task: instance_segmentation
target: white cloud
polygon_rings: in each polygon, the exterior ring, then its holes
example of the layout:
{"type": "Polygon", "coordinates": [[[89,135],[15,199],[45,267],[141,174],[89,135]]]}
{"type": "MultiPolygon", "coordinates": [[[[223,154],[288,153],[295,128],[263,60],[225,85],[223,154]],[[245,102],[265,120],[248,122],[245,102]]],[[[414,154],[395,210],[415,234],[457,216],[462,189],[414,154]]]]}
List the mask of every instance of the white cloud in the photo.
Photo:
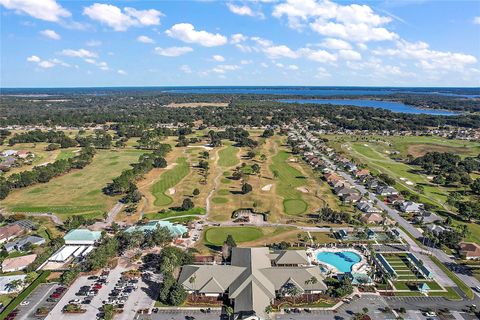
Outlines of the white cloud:
{"type": "Polygon", "coordinates": [[[86,42],[86,46],[92,47],[99,46],[103,43],[102,42],[97,40],[91,40],[86,42]]]}
{"type": "Polygon", "coordinates": [[[328,49],[335,50],[347,50],[352,49],[351,45],[347,42],[343,40],[332,38],[326,38],[320,45],[328,49]]]}
{"type": "Polygon", "coordinates": [[[352,50],[339,50],[338,55],[342,58],[346,60],[361,60],[362,58],[361,54],[359,52],[352,50]]]}
{"type": "Polygon", "coordinates": [[[356,42],[382,41],[398,39],[398,34],[389,31],[385,28],[381,28],[373,27],[365,23],[353,24],[346,24],[330,22],[326,23],[320,19],[310,24],[311,29],[323,35],[331,37],[336,37],[356,42]]]}
{"type": "Polygon", "coordinates": [[[439,69],[455,71],[461,71],[468,65],[477,63],[476,57],[467,54],[459,53],[438,51],[430,49],[428,44],[424,42],[417,42],[413,43],[404,40],[396,41],[396,47],[388,49],[378,49],[373,51],[374,54],[381,56],[390,56],[414,60],[418,62],[418,66],[424,69],[433,70],[439,70],[439,69]]]}
{"type": "Polygon", "coordinates": [[[337,60],[337,59],[336,55],[324,50],[313,50],[308,48],[304,48],[299,50],[300,53],[308,59],[314,61],[324,63],[333,62],[337,60]]]}
{"type": "Polygon", "coordinates": [[[269,67],[267,63],[263,62],[260,64],[263,68],[268,68],[269,67]]]}
{"type": "Polygon", "coordinates": [[[42,35],[51,39],[56,40],[60,40],[61,38],[61,36],[53,30],[47,29],[39,32],[42,35]]]}
{"type": "Polygon", "coordinates": [[[239,33],[235,34],[234,33],[231,37],[231,43],[236,44],[247,40],[249,38],[244,35],[239,33]]]}
{"type": "Polygon", "coordinates": [[[37,63],[41,61],[41,60],[38,56],[34,55],[33,55],[27,58],[28,63],[29,62],[33,62],[37,63]]]}
{"type": "Polygon", "coordinates": [[[192,72],[191,68],[187,65],[182,65],[180,68],[181,71],[187,74],[193,73],[192,72]]]}
{"type": "Polygon", "coordinates": [[[480,26],[480,16],[478,16],[474,18],[473,21],[474,24],[479,24],[480,26]]]}
{"type": "Polygon", "coordinates": [[[179,56],[193,51],[193,49],[189,47],[173,47],[165,48],[157,47],[154,49],[155,53],[162,56],[173,57],[179,56]]]}
{"type": "Polygon", "coordinates": [[[245,65],[247,65],[253,63],[253,61],[251,60],[242,60],[241,59],[240,64],[245,65]]]}
{"type": "Polygon", "coordinates": [[[217,66],[211,70],[212,72],[220,74],[223,74],[229,71],[234,71],[240,69],[240,66],[236,65],[219,65],[217,66]]]}
{"type": "Polygon", "coordinates": [[[317,67],[317,72],[315,76],[315,77],[320,79],[324,78],[328,78],[332,76],[331,75],[325,68],[321,67],[319,67],[318,69],[317,67]]]}
{"type": "Polygon", "coordinates": [[[283,57],[288,58],[297,58],[300,56],[296,52],[292,50],[288,47],[284,45],[280,45],[278,46],[272,46],[263,48],[263,52],[270,58],[272,59],[283,58],[283,57]]]}
{"type": "Polygon", "coordinates": [[[297,29],[301,29],[307,25],[313,30],[323,35],[358,42],[393,40],[397,39],[398,35],[381,26],[389,23],[392,19],[388,17],[381,16],[375,13],[369,6],[356,4],[344,5],[335,3],[329,0],[287,0],[286,2],[279,4],[274,7],[273,16],[279,18],[286,16],[290,27],[297,29]]]}
{"type": "Polygon", "coordinates": [[[133,26],[144,26],[159,25],[162,14],[160,11],[154,9],[146,10],[137,10],[133,8],[125,7],[122,12],[120,8],[113,5],[105,4],[95,3],[92,5],[84,8],[83,14],[86,15],[91,19],[97,21],[110,27],[116,31],[124,31],[133,26]]]}
{"type": "Polygon", "coordinates": [[[59,22],[63,18],[70,17],[71,13],[60,5],[54,0],[0,0],[0,4],[6,8],[11,10],[15,10],[16,14],[26,14],[32,17],[43,20],[53,22],[59,22]]]}
{"type": "Polygon", "coordinates": [[[214,60],[218,62],[224,62],[225,60],[225,58],[223,56],[219,55],[214,55],[212,56],[213,60],[214,60]]]}
{"type": "Polygon", "coordinates": [[[110,70],[109,69],[108,64],[105,62],[99,62],[94,59],[89,58],[85,58],[84,61],[90,64],[92,64],[96,66],[100,69],[104,71],[110,70]]]}
{"type": "Polygon", "coordinates": [[[182,41],[188,43],[196,43],[206,47],[211,47],[223,45],[227,42],[227,38],[221,34],[215,33],[217,34],[210,33],[206,31],[197,31],[192,24],[186,23],[179,23],[181,24],[176,24],[166,31],[166,34],[171,37],[182,41]]]}
{"type": "Polygon", "coordinates": [[[120,69],[116,71],[118,72],[117,73],[121,75],[125,75],[128,73],[124,70],[120,69]]]}
{"type": "Polygon", "coordinates": [[[137,37],[137,41],[143,43],[155,43],[155,41],[151,38],[147,36],[143,35],[137,37]]]}
{"type": "Polygon", "coordinates": [[[73,49],[65,49],[60,52],[61,55],[72,57],[83,58],[81,59],[90,58],[96,58],[98,55],[94,52],[92,52],[88,50],[82,48],[82,49],[75,50],[73,49]]]}
{"type": "Polygon", "coordinates": [[[227,3],[227,6],[230,11],[235,14],[240,15],[244,15],[253,17],[258,16],[256,17],[264,18],[264,17],[263,13],[254,11],[249,7],[245,5],[239,6],[232,3],[227,3]]]}
{"type": "Polygon", "coordinates": [[[47,69],[55,67],[56,65],[60,65],[66,67],[70,67],[70,65],[56,58],[48,60],[43,60],[39,57],[35,55],[33,55],[25,59],[29,62],[35,63],[39,67],[45,69],[47,69]]]}

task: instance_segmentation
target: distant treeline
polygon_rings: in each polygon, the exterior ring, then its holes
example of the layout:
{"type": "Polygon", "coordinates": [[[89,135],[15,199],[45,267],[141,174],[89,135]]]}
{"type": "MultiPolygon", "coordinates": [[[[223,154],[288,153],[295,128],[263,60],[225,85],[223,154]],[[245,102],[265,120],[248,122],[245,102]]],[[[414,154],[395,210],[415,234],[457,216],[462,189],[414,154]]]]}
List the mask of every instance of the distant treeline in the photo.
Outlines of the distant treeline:
{"type": "MultiPolygon", "coordinates": [[[[138,136],[141,130],[159,124],[192,124],[196,121],[202,121],[205,126],[237,126],[246,125],[255,126],[288,124],[294,119],[305,120],[320,117],[326,119],[338,128],[368,130],[420,130],[429,127],[453,126],[457,127],[480,128],[480,114],[463,114],[454,116],[420,115],[397,113],[382,109],[348,106],[338,106],[311,104],[292,104],[273,101],[280,96],[262,95],[185,95],[181,94],[143,95],[129,95],[120,94],[106,96],[80,96],[64,97],[66,101],[52,103],[47,101],[34,102],[25,98],[4,96],[0,97],[0,126],[15,125],[31,125],[94,126],[100,124],[115,124],[121,128],[135,128],[136,132],[124,132],[125,134],[138,136]],[[170,102],[193,102],[195,101],[228,102],[230,107],[164,108],[170,102]]],[[[424,107],[428,104],[438,102],[438,106],[447,109],[465,104],[462,110],[475,110],[479,103],[474,100],[418,94],[391,96],[398,100],[410,98],[411,100],[403,102],[424,107]]],[[[376,97],[386,100],[388,96],[376,97]]]]}

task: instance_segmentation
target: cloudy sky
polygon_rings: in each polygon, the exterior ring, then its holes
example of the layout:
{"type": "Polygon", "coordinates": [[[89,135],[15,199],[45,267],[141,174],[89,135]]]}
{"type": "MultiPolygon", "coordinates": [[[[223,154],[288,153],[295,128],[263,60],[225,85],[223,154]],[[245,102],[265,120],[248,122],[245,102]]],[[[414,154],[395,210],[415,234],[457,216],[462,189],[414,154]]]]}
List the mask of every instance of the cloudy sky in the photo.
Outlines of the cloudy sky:
{"type": "Polygon", "coordinates": [[[1,30],[1,53],[0,86],[5,87],[124,86],[229,85],[335,85],[424,86],[480,86],[480,1],[409,0],[357,1],[311,0],[191,1],[120,1],[0,0],[1,30]]]}

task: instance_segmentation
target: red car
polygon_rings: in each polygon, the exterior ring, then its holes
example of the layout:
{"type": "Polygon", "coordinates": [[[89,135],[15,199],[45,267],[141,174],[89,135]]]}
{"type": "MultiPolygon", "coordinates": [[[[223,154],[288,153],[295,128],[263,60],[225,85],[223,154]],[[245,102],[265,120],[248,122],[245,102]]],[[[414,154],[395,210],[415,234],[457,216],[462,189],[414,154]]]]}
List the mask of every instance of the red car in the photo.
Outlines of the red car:
{"type": "Polygon", "coordinates": [[[56,299],[60,298],[61,294],[59,293],[52,293],[54,294],[50,295],[50,298],[56,299]]]}
{"type": "Polygon", "coordinates": [[[94,286],[93,284],[93,289],[97,289],[98,290],[102,288],[102,285],[100,284],[95,284],[94,286]]]}

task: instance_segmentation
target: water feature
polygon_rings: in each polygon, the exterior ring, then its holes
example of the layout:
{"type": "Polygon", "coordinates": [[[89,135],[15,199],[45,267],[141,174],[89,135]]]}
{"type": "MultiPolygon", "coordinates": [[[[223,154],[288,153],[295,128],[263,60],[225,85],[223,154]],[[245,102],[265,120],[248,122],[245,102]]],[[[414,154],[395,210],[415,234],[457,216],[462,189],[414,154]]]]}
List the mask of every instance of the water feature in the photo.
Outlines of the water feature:
{"type": "Polygon", "coordinates": [[[319,252],[317,255],[317,261],[323,262],[336,268],[340,272],[344,273],[351,272],[353,265],[361,261],[361,257],[356,253],[352,251],[343,251],[339,252],[319,252]]]}

